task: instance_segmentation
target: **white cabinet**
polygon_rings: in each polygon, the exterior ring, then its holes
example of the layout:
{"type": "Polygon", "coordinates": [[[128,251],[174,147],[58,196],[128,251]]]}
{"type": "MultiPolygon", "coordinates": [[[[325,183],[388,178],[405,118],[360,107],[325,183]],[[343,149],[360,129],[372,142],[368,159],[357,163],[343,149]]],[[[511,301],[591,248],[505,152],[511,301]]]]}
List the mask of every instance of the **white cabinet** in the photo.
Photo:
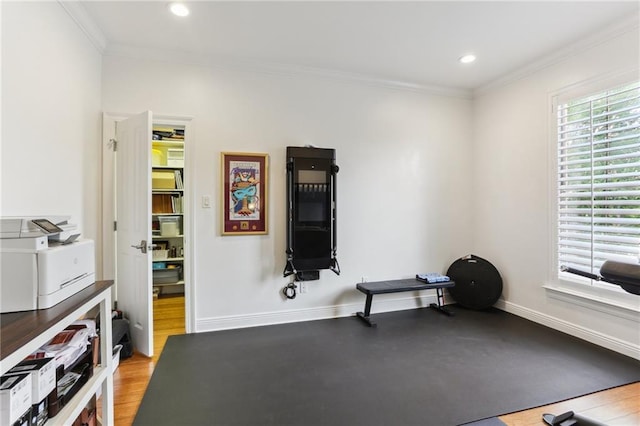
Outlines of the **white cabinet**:
{"type": "Polygon", "coordinates": [[[153,280],[154,294],[184,293],[185,241],[184,237],[185,221],[184,183],[185,127],[181,126],[164,124],[153,126],[153,139],[151,143],[152,158],[152,237],[154,248],[152,252],[153,280]]]}
{"type": "Polygon", "coordinates": [[[114,425],[113,408],[112,348],[111,313],[111,287],[114,281],[99,281],[84,289],[49,309],[4,314],[0,315],[0,373],[3,374],[46,343],[62,330],[98,305],[100,312],[100,354],[101,364],[96,367],[92,376],[88,381],[55,417],[48,420],[46,425],[56,425],[71,424],[78,416],[94,395],[101,389],[102,409],[98,414],[103,425],[114,425]]]}

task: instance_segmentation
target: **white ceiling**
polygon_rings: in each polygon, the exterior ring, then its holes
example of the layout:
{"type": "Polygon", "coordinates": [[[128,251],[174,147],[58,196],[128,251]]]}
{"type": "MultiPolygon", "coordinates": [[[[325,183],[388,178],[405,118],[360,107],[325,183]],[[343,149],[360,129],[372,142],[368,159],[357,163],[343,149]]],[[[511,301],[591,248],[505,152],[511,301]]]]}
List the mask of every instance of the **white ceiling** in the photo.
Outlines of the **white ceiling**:
{"type": "Polygon", "coordinates": [[[481,87],[570,45],[623,21],[637,20],[640,13],[640,1],[532,1],[507,1],[371,2],[367,1],[341,2],[332,1],[316,2],[299,1],[289,2],[261,1],[255,2],[185,1],[192,13],[182,19],[168,13],[167,1],[83,1],[81,5],[106,38],[106,52],[122,49],[166,50],[169,59],[173,51],[214,60],[276,64],[352,74],[422,86],[433,86],[469,90],[481,87]],[[459,64],[458,57],[470,52],[476,53],[478,60],[470,65],[459,64]]]}

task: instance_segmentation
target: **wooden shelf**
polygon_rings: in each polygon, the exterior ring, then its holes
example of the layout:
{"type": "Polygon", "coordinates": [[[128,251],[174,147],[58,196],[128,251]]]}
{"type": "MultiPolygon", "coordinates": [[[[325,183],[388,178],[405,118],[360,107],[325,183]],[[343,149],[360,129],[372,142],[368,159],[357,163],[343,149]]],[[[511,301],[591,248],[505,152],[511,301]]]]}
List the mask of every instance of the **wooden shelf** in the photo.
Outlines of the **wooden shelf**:
{"type": "Polygon", "coordinates": [[[182,280],[179,281],[170,283],[154,283],[153,285],[154,287],[171,286],[180,285],[184,285],[184,281],[182,280]]]}
{"type": "Polygon", "coordinates": [[[184,140],[178,140],[180,139],[172,140],[166,140],[162,139],[164,140],[152,140],[152,146],[165,147],[184,147],[184,140]]]}
{"type": "Polygon", "coordinates": [[[176,166],[158,165],[152,165],[152,169],[167,170],[183,170],[184,168],[185,167],[176,166]]]}
{"type": "Polygon", "coordinates": [[[89,380],[55,417],[48,420],[47,424],[57,425],[71,424],[101,387],[103,402],[101,416],[105,424],[113,424],[113,393],[111,339],[111,287],[114,281],[98,281],[50,308],[38,310],[0,314],[0,374],[3,374],[49,341],[62,330],[97,306],[100,310],[100,354],[102,365],[94,369],[94,373],[89,380]]]}
{"type": "MultiPolygon", "coordinates": [[[[40,347],[39,341],[43,340],[42,335],[56,326],[59,330],[50,332],[52,338],[61,330],[79,318],[69,318],[75,310],[81,310],[77,306],[83,306],[95,300],[94,306],[99,302],[98,297],[104,290],[109,288],[113,285],[113,281],[99,281],[48,309],[0,314],[0,354],[2,365],[0,369],[3,373],[40,347]],[[7,369],[5,364],[9,364],[7,369]]],[[[84,313],[80,312],[77,317],[84,313]]]]}
{"type": "Polygon", "coordinates": [[[162,189],[152,188],[152,192],[153,194],[158,193],[180,193],[184,192],[184,189],[162,189]]]}
{"type": "Polygon", "coordinates": [[[46,426],[57,425],[66,425],[70,424],[70,420],[75,419],[79,416],[83,409],[89,402],[100,386],[105,380],[109,373],[107,368],[98,366],[99,367],[94,367],[94,373],[84,385],[80,391],[73,398],[70,403],[67,403],[55,417],[51,418],[46,421],[46,426]]]}

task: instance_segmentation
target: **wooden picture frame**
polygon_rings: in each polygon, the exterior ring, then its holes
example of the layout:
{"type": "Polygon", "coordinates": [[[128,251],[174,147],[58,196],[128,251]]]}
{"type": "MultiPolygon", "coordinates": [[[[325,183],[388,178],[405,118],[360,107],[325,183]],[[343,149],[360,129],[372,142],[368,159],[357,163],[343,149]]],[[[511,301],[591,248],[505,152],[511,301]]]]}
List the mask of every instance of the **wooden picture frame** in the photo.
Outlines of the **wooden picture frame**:
{"type": "Polygon", "coordinates": [[[253,235],[268,234],[268,154],[257,153],[221,152],[221,181],[222,235],[253,235]]]}

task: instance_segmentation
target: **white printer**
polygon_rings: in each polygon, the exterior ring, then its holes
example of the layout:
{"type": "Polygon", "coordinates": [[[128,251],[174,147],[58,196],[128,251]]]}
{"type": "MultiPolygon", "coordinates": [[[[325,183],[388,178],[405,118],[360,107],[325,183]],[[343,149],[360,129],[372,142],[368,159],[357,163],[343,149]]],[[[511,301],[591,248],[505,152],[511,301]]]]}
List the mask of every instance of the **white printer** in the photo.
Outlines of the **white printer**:
{"type": "Polygon", "coordinates": [[[95,249],[93,240],[80,239],[75,226],[68,223],[69,216],[49,216],[45,217],[0,217],[0,313],[4,313],[49,308],[53,306],[95,282],[95,249]]]}

